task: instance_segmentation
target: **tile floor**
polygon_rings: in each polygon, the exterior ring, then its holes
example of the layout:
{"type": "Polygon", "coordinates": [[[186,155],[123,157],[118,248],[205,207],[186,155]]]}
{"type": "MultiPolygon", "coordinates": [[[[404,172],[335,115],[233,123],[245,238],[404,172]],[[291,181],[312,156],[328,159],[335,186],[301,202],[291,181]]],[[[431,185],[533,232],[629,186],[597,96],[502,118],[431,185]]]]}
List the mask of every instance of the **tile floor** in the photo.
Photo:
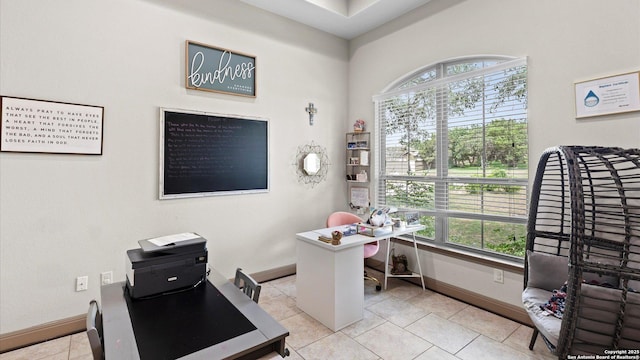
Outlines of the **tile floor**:
{"type": "MultiPolygon", "coordinates": [[[[421,288],[399,279],[389,279],[388,289],[380,292],[375,292],[375,286],[365,286],[365,316],[363,320],[335,333],[296,308],[295,275],[264,283],[260,297],[260,305],[291,332],[286,342],[291,354],[289,359],[348,360],[364,359],[409,360],[443,359],[447,360],[516,359],[554,359],[539,338],[533,351],[527,349],[532,330],[528,327],[434,292],[428,290],[423,292],[421,288]]],[[[0,360],[88,360],[92,359],[85,333],[78,333],[0,355],[0,360]]],[[[261,360],[282,359],[274,353],[261,360]]],[[[373,275],[382,278],[380,273],[372,271],[373,275]]]]}

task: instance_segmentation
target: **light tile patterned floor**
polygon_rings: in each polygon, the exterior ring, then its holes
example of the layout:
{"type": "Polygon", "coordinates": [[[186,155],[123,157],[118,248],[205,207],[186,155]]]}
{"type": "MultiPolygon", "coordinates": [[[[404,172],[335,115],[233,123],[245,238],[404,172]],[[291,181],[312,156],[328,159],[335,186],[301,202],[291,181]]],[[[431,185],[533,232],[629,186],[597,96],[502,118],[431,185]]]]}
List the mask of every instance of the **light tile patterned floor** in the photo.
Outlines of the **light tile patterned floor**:
{"type": "MultiPolygon", "coordinates": [[[[260,305],[290,331],[290,335],[285,342],[292,355],[288,359],[324,360],[355,359],[416,360],[439,359],[451,360],[514,359],[554,359],[539,338],[533,351],[528,350],[531,328],[428,290],[423,292],[421,288],[399,279],[389,279],[389,288],[380,292],[375,292],[375,286],[365,286],[365,316],[363,320],[335,333],[301,311],[295,305],[296,292],[295,275],[264,283],[260,298],[260,305]]],[[[92,359],[85,333],[79,333],[10,352],[0,354],[0,360],[88,360],[92,359]]],[[[275,353],[261,360],[274,360],[282,358],[275,353]]],[[[370,271],[380,279],[382,274],[370,271]]]]}

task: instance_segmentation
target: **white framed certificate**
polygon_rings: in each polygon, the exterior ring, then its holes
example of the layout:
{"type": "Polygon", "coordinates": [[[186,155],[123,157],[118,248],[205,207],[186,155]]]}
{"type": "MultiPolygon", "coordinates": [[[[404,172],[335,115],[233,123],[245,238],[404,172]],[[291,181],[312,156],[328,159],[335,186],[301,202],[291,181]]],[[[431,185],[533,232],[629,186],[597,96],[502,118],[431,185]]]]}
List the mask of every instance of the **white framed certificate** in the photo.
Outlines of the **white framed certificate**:
{"type": "Polygon", "coordinates": [[[601,78],[593,80],[575,83],[575,89],[576,118],[581,118],[604,115],[636,111],[640,111],[640,71],[630,73],[601,78]]]}

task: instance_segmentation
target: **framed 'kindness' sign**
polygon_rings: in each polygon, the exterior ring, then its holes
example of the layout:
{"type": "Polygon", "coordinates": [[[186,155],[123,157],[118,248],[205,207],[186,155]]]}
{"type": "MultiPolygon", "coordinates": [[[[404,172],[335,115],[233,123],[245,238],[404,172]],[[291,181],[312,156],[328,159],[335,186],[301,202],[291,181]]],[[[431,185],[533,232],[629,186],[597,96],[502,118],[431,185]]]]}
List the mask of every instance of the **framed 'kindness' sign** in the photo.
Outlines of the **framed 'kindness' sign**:
{"type": "Polygon", "coordinates": [[[251,97],[256,97],[256,57],[229,50],[194,42],[186,40],[186,69],[185,88],[251,97]]]}

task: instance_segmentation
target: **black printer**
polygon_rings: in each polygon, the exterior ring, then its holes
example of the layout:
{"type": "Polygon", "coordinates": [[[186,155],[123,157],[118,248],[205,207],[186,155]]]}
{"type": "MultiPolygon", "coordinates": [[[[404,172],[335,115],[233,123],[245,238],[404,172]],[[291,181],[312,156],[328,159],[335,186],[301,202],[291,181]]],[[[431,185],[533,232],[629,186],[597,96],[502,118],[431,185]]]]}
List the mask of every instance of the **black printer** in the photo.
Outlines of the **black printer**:
{"type": "Polygon", "coordinates": [[[184,233],[137,241],[142,248],[127,250],[127,265],[126,284],[131,298],[141,298],[168,293],[182,289],[187,289],[195,286],[206,279],[208,254],[206,247],[206,240],[195,233],[184,233]]]}

